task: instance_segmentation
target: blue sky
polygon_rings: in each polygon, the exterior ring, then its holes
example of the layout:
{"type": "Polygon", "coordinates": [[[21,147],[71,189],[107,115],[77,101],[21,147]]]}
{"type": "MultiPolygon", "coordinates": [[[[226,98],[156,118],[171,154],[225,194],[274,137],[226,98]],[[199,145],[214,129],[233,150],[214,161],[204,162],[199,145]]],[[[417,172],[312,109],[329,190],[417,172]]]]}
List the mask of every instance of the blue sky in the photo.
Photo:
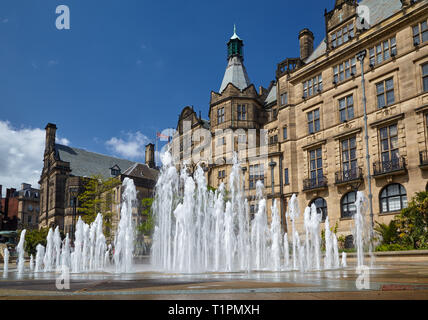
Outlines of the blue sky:
{"type": "MultiPolygon", "coordinates": [[[[204,118],[208,117],[210,91],[219,89],[226,65],[226,43],[233,32],[233,23],[237,24],[237,32],[245,44],[245,64],[251,80],[256,86],[267,86],[274,78],[277,63],[288,57],[299,56],[298,31],[307,26],[314,32],[316,45],[324,38],[324,7],[331,11],[335,0],[281,1],[153,1],[131,0],[1,0],[0,5],[0,120],[6,124],[5,129],[20,133],[23,129],[43,129],[49,121],[58,125],[58,135],[73,146],[108,154],[125,155],[112,146],[112,142],[121,143],[154,141],[156,131],[176,126],[178,115],[184,106],[192,104],[197,111],[201,110],[204,118]],[[71,30],[59,30],[55,29],[56,7],[63,4],[69,6],[71,15],[71,30]]],[[[142,161],[140,152],[127,157],[142,161]]],[[[0,172],[7,159],[0,159],[0,172]]]]}

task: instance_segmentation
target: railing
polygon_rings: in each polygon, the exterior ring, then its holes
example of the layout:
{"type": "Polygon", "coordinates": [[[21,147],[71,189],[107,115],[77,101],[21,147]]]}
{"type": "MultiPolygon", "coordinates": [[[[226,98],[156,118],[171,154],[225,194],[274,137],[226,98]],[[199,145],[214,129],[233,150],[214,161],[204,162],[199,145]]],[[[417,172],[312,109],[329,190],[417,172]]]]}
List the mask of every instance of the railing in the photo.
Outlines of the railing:
{"type": "Polygon", "coordinates": [[[335,173],[335,178],[336,184],[346,183],[347,182],[362,179],[363,175],[362,168],[358,167],[357,168],[353,168],[349,170],[343,170],[335,173]]]}
{"type": "Polygon", "coordinates": [[[303,182],[303,190],[309,190],[314,189],[327,187],[328,181],[327,183],[327,179],[325,176],[321,176],[316,178],[305,179],[303,182]]]}
{"type": "Polygon", "coordinates": [[[428,166],[428,152],[426,149],[425,151],[421,151],[420,154],[420,165],[423,166],[428,166]]]}
{"type": "Polygon", "coordinates": [[[374,171],[374,175],[380,175],[397,171],[405,170],[406,168],[406,163],[404,157],[400,157],[400,158],[387,161],[378,161],[373,164],[374,171]]]}

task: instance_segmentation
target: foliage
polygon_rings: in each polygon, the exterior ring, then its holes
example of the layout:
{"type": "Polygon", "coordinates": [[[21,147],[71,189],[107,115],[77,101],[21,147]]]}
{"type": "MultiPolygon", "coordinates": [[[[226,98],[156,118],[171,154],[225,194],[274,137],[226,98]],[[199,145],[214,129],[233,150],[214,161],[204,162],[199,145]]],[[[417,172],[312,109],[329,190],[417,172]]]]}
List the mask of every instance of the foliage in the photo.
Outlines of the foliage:
{"type": "Polygon", "coordinates": [[[208,193],[209,192],[213,192],[214,194],[217,190],[218,189],[211,186],[207,186],[208,193]]]}
{"type": "Polygon", "coordinates": [[[112,209],[115,204],[113,194],[113,189],[121,183],[120,179],[114,178],[105,179],[99,175],[94,175],[89,178],[86,178],[84,182],[83,192],[79,194],[78,198],[79,202],[78,214],[81,215],[83,221],[88,224],[92,223],[95,219],[98,213],[101,213],[103,217],[103,222],[106,236],[109,237],[112,226],[112,209]]]}
{"type": "Polygon", "coordinates": [[[338,245],[339,249],[344,249],[346,240],[346,236],[342,235],[341,235],[337,238],[338,242],[338,245]]]}
{"type": "Polygon", "coordinates": [[[401,245],[410,246],[414,249],[424,248],[428,247],[428,192],[418,192],[410,203],[408,207],[402,210],[400,214],[396,218],[394,223],[397,225],[398,241],[401,245]]]}
{"type": "MultiPolygon", "coordinates": [[[[32,254],[34,257],[36,253],[36,248],[39,243],[45,247],[46,247],[46,240],[49,230],[48,228],[43,228],[39,230],[28,230],[26,231],[25,240],[25,251],[30,255],[32,254]]],[[[19,235],[18,239],[19,239],[22,231],[23,230],[19,231],[19,235]]]]}
{"type": "Polygon", "coordinates": [[[396,243],[393,243],[389,244],[382,244],[376,247],[376,251],[401,251],[412,250],[412,248],[411,246],[407,246],[396,243]]]}
{"type": "Polygon", "coordinates": [[[381,238],[381,245],[387,245],[395,243],[398,239],[398,235],[396,223],[393,219],[389,224],[387,224],[376,222],[376,225],[374,229],[378,234],[381,238]]]}
{"type": "Polygon", "coordinates": [[[154,220],[152,207],[154,199],[152,198],[144,198],[146,199],[142,199],[142,206],[143,208],[142,213],[143,217],[143,221],[138,227],[138,231],[143,234],[147,235],[151,235],[154,229],[154,220]]]}

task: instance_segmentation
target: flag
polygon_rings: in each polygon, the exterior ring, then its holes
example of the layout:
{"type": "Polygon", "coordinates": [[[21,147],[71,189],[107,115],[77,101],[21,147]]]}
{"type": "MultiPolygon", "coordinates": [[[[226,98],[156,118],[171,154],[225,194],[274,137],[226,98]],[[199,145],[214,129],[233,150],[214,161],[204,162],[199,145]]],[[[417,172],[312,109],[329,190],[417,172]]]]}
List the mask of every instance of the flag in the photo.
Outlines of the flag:
{"type": "Polygon", "coordinates": [[[167,135],[165,135],[159,132],[157,132],[157,138],[161,141],[168,141],[169,143],[169,138],[171,138],[167,135]]]}

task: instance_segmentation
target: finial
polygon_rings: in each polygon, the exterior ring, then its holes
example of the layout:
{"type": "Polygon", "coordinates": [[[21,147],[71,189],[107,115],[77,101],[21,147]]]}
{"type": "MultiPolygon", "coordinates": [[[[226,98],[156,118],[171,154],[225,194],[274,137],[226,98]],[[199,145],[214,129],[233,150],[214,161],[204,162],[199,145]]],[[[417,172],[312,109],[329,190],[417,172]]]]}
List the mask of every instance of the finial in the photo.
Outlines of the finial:
{"type": "Polygon", "coordinates": [[[236,34],[236,24],[234,24],[234,34],[236,34]]]}

